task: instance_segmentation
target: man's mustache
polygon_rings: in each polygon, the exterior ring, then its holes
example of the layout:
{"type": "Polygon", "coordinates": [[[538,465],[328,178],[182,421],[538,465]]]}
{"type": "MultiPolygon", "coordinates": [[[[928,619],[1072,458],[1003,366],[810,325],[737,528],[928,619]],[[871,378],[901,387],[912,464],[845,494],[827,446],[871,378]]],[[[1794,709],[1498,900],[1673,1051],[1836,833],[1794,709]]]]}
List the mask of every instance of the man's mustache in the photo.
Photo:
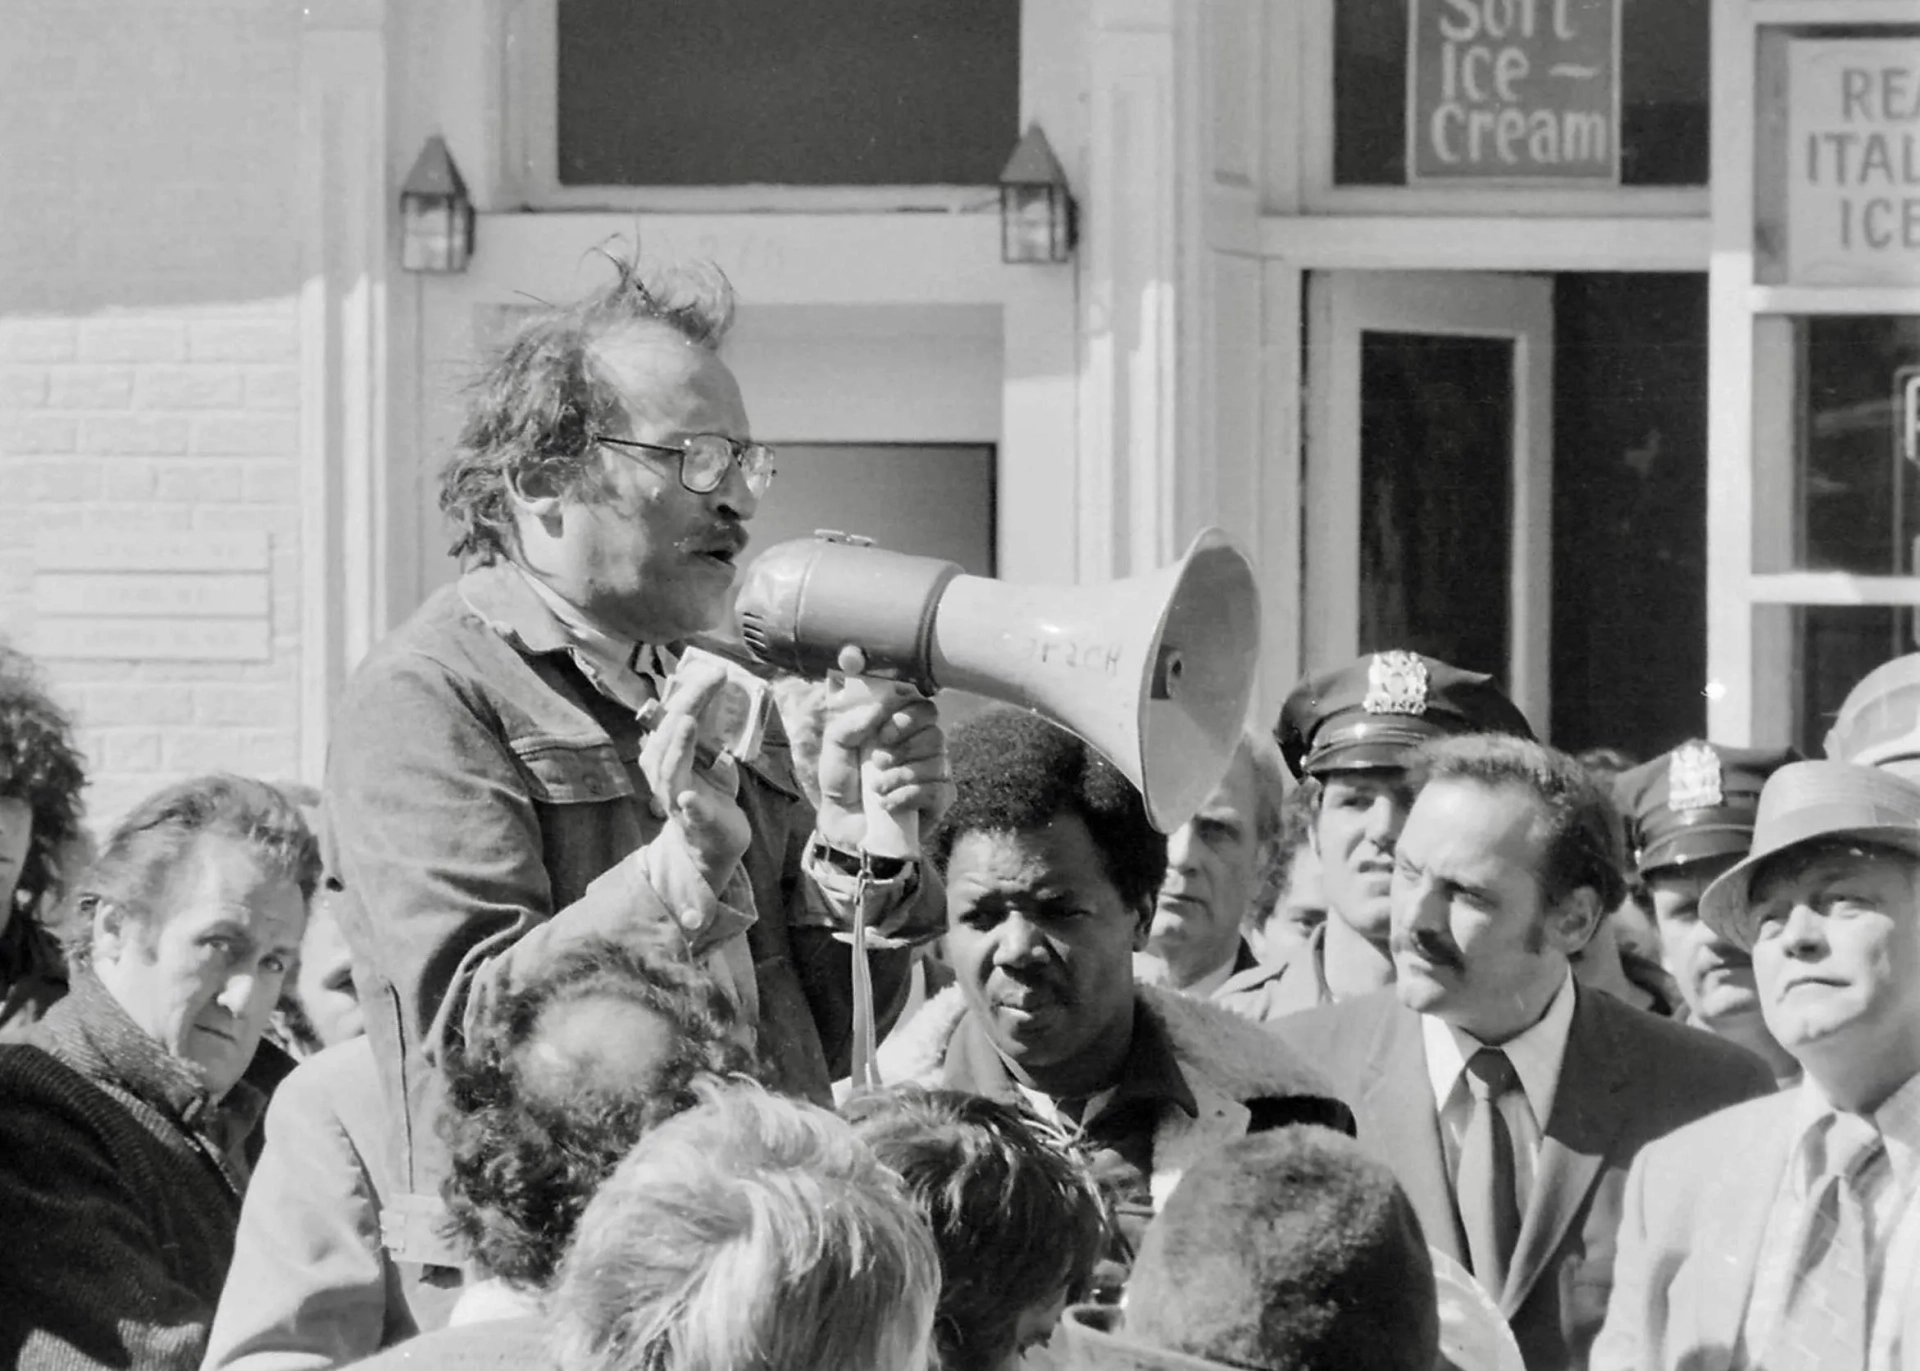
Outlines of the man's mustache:
{"type": "Polygon", "coordinates": [[[1410,951],[1432,964],[1456,970],[1465,970],[1465,957],[1449,940],[1428,931],[1417,930],[1409,934],[1391,936],[1389,949],[1396,955],[1410,951]]]}

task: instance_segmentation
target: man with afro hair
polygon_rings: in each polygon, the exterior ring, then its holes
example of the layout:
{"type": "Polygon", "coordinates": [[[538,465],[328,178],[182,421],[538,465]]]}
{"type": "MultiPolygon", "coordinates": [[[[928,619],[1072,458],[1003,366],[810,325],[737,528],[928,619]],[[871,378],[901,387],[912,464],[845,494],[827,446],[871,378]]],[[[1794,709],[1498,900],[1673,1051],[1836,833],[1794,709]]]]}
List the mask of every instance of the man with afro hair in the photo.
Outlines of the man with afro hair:
{"type": "Polygon", "coordinates": [[[1166,864],[1166,839],[1152,827],[1137,789],[1082,740],[1029,713],[1000,707],[956,728],[950,746],[957,800],[929,848],[947,879],[945,955],[959,982],[933,999],[881,1051],[882,1078],[1005,1098],[1020,1098],[1080,1136],[1117,1205],[1123,1236],[1138,1232],[1192,1161],[1220,1143],[1264,1129],[1311,1121],[1352,1131],[1352,1116],[1322,1079],[1269,1032],[1215,1005],[1134,982],[1133,954],[1145,946],[1166,864]]]}

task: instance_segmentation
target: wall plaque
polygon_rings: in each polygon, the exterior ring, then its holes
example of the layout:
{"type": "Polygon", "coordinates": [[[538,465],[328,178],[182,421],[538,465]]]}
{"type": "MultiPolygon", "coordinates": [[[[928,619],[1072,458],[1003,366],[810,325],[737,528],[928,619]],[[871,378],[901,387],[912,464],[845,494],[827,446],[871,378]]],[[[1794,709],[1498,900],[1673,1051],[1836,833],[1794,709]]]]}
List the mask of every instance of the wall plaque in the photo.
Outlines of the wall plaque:
{"type": "Polygon", "coordinates": [[[1411,0],[1408,76],[1408,178],[1410,183],[1485,184],[1563,182],[1617,184],[1620,177],[1620,0],[1411,0]]]}

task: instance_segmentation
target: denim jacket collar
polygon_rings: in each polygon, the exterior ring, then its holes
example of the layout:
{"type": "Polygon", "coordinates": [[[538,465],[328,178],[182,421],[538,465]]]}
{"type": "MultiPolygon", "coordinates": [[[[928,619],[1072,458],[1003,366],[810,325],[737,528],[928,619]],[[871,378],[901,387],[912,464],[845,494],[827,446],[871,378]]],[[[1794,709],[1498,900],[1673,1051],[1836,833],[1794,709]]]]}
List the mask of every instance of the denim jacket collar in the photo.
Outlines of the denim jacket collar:
{"type": "Polygon", "coordinates": [[[461,576],[458,587],[463,603],[497,633],[525,655],[542,655],[566,651],[573,645],[565,627],[532,589],[522,572],[509,561],[499,560],[471,568],[461,576]]]}

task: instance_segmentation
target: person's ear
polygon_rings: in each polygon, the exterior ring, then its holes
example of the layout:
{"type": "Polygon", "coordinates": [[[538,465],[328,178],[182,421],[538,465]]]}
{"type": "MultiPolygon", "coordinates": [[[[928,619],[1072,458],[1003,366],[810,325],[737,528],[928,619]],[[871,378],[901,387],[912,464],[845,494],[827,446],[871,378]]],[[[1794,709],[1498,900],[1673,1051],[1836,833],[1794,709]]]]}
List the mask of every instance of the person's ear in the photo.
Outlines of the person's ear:
{"type": "Polygon", "coordinates": [[[1591,942],[1607,912],[1602,907],[1598,892],[1590,886],[1579,886],[1560,901],[1550,914],[1548,926],[1556,946],[1571,959],[1591,942]]]}
{"type": "Polygon", "coordinates": [[[562,500],[562,492],[553,471],[544,464],[531,469],[512,472],[508,478],[509,494],[517,510],[526,517],[546,522],[557,516],[562,500]]]}
{"type": "Polygon", "coordinates": [[[1150,937],[1156,900],[1158,896],[1147,899],[1136,911],[1136,919],[1132,939],[1132,950],[1137,953],[1145,951],[1150,937]]]}
{"type": "Polygon", "coordinates": [[[99,900],[94,903],[91,920],[91,956],[96,964],[116,964],[125,955],[135,935],[135,929],[125,911],[112,901],[99,900]]]}

